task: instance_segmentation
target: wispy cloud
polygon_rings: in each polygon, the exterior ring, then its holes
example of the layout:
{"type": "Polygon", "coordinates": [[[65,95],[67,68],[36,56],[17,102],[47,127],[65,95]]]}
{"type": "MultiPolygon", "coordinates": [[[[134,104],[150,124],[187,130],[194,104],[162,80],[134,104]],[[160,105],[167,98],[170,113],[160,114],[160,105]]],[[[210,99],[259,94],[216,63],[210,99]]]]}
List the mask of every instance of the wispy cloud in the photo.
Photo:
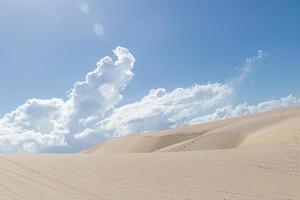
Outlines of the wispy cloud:
{"type": "Polygon", "coordinates": [[[250,74],[252,70],[254,64],[255,64],[264,58],[264,54],[262,50],[258,50],[257,52],[257,56],[251,57],[246,59],[246,60],[243,66],[239,68],[238,67],[239,72],[237,76],[234,77],[228,81],[228,84],[232,85],[234,87],[238,87],[250,74]]]}

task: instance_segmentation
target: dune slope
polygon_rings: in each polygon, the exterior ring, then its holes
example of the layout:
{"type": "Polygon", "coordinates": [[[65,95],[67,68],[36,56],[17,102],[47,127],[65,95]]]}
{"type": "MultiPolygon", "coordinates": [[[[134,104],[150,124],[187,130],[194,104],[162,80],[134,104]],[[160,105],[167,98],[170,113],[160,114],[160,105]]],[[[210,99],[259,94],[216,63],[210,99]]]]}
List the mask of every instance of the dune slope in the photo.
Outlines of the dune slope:
{"type": "Polygon", "coordinates": [[[291,199],[300,199],[300,147],[296,145],[259,145],[255,147],[248,147],[224,150],[218,150],[191,152],[144,153],[130,154],[34,154],[17,155],[5,154],[0,156],[1,167],[0,180],[0,192],[1,200],[12,199],[33,200],[68,199],[97,200],[113,200],[170,199],[179,200],[186,199],[225,200],[278,199],[286,200],[291,199]]]}
{"type": "Polygon", "coordinates": [[[229,119],[208,123],[161,131],[145,134],[140,134],[113,139],[103,144],[98,145],[82,152],[89,153],[93,152],[102,153],[136,153],[162,151],[192,151],[233,148],[241,146],[260,144],[300,144],[300,107],[296,107],[288,109],[256,114],[237,118],[229,119]]]}
{"type": "Polygon", "coordinates": [[[225,120],[221,121],[152,133],[118,138],[96,146],[81,153],[67,154],[0,154],[0,200],[18,200],[50,200],[55,199],[74,200],[151,200],[155,199],[168,200],[201,200],[270,200],[300,200],[300,147],[299,142],[300,122],[300,107],[295,108],[225,120]]]}

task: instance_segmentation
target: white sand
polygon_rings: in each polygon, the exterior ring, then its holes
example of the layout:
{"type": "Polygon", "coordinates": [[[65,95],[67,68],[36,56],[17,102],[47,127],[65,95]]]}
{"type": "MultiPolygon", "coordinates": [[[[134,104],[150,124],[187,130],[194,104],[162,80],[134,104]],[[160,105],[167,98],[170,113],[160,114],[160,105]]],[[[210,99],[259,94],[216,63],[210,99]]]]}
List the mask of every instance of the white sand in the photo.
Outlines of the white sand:
{"type": "Polygon", "coordinates": [[[0,154],[0,200],[11,199],[30,200],[67,199],[98,200],[145,200],[149,199],[182,200],[241,200],[261,199],[290,200],[300,200],[300,107],[283,110],[193,126],[142,135],[124,137],[115,139],[87,150],[83,153],[73,154],[0,154]]]}

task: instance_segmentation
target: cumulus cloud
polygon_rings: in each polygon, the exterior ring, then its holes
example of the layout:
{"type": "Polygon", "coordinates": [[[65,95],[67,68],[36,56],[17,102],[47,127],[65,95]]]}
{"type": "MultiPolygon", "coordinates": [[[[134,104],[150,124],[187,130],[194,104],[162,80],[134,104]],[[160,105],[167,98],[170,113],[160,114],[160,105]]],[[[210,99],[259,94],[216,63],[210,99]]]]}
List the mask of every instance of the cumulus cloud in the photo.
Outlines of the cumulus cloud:
{"type": "Polygon", "coordinates": [[[58,146],[67,146],[73,143],[74,137],[79,138],[91,133],[86,130],[96,120],[101,119],[122,100],[121,92],[126,86],[132,78],[133,74],[132,70],[134,65],[135,59],[127,49],[122,47],[118,47],[113,51],[117,58],[115,62],[109,57],[102,58],[97,64],[96,69],[86,74],[85,80],[76,82],[70,92],[67,99],[30,99],[25,103],[12,112],[5,115],[0,121],[0,151],[41,151],[49,147],[58,146]]]}
{"type": "Polygon", "coordinates": [[[68,130],[66,128],[65,110],[64,105],[65,107],[64,101],[60,99],[52,99],[48,100],[36,99],[29,99],[26,103],[22,105],[15,110],[10,113],[6,114],[0,121],[0,150],[3,151],[36,151],[40,148],[47,147],[47,146],[66,145],[64,135],[68,133],[68,130]]]}
{"type": "Polygon", "coordinates": [[[95,23],[93,27],[94,32],[99,36],[103,35],[105,30],[103,25],[99,23],[95,23]]]}
{"type": "Polygon", "coordinates": [[[103,120],[97,123],[97,129],[115,136],[121,136],[133,133],[152,131],[183,126],[191,123],[194,121],[200,121],[206,119],[209,121],[208,117],[218,109],[230,104],[234,95],[236,87],[240,85],[247,77],[250,73],[254,64],[262,59],[264,55],[262,51],[258,50],[257,56],[247,58],[244,64],[240,67],[239,74],[225,84],[218,83],[210,84],[196,85],[186,88],[178,88],[169,92],[164,88],[153,89],[140,101],[117,108],[112,113],[112,114],[103,120]],[[204,116],[204,118],[198,118],[204,116]]]}
{"type": "Polygon", "coordinates": [[[88,4],[86,3],[84,3],[80,5],[80,10],[84,13],[88,14],[90,12],[90,8],[88,4]]]}
{"type": "MultiPolygon", "coordinates": [[[[118,47],[113,51],[118,59],[114,61],[111,57],[103,57],[96,65],[95,69],[87,73],[84,80],[76,82],[68,94],[66,99],[55,98],[51,99],[30,99],[13,111],[5,115],[0,121],[0,152],[13,151],[77,151],[83,148],[110,138],[131,134],[182,126],[184,125],[233,117],[292,106],[300,104],[300,99],[293,96],[265,101],[256,105],[250,105],[246,103],[236,106],[231,105],[235,90],[235,84],[227,83],[218,83],[198,84],[185,88],[179,88],[169,91],[164,88],[151,89],[148,94],[140,100],[130,104],[119,106],[123,98],[122,92],[134,76],[133,71],[135,59],[128,49],[122,47],[118,47]]],[[[259,52],[258,56],[247,59],[238,77],[232,79],[240,82],[248,76],[254,63],[262,58],[262,52],[259,52]]]]}

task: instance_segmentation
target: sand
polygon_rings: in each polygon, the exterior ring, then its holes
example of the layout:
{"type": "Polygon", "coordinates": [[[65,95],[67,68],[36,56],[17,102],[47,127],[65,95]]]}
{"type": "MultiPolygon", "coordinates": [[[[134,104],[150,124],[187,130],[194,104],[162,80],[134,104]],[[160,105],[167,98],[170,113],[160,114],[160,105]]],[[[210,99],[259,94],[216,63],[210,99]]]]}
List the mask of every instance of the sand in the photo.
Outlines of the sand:
{"type": "Polygon", "coordinates": [[[162,151],[166,152],[189,151],[194,151],[220,149],[234,148],[258,144],[300,144],[300,107],[290,108],[291,109],[280,110],[252,115],[213,122],[204,124],[200,124],[181,128],[173,129],[145,134],[140,134],[113,139],[103,144],[98,145],[84,151],[86,153],[138,153],[162,151]]]}
{"type": "Polygon", "coordinates": [[[155,199],[176,200],[248,200],[255,199],[296,200],[300,199],[300,107],[288,109],[202,124],[141,135],[130,136],[114,139],[79,153],[69,154],[0,154],[0,199],[45,200],[51,199],[114,200],[151,200],[155,199]]]}

